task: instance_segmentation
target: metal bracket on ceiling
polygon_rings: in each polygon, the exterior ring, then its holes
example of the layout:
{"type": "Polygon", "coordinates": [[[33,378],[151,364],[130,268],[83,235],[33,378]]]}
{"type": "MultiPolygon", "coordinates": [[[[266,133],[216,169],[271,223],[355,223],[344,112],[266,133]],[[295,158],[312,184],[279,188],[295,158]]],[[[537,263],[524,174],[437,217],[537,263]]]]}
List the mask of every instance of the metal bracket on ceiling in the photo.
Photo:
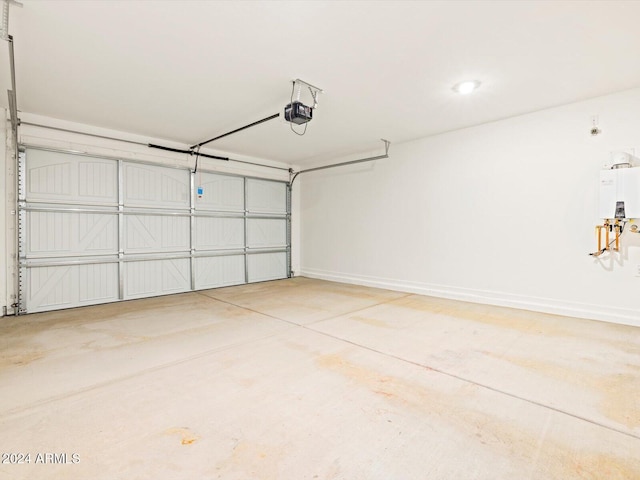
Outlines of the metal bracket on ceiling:
{"type": "Polygon", "coordinates": [[[15,72],[15,68],[14,45],[13,38],[10,34],[8,37],[9,41],[9,56],[11,80],[11,90],[7,90],[11,123],[11,124],[14,135],[16,135],[16,145],[17,143],[17,130],[19,123],[17,104],[16,79],[15,72]]]}
{"type": "Polygon", "coordinates": [[[361,159],[326,165],[303,170],[295,173],[291,179],[290,184],[291,186],[299,174],[315,171],[338,167],[343,166],[372,161],[389,158],[389,151],[391,142],[385,139],[381,139],[385,146],[385,154],[376,156],[368,157],[361,159]]]}
{"type": "Polygon", "coordinates": [[[312,108],[318,108],[318,102],[317,97],[319,93],[322,94],[324,93],[324,90],[298,78],[292,81],[294,90],[297,85],[298,87],[297,96],[297,100],[300,101],[300,87],[304,85],[308,88],[314,102],[312,108]]]}
{"type": "Polygon", "coordinates": [[[18,7],[23,7],[23,4],[18,2],[14,0],[4,0],[2,7],[2,15],[0,27],[0,38],[6,41],[10,41],[9,30],[9,8],[11,4],[18,7]]]}
{"type": "Polygon", "coordinates": [[[19,124],[17,105],[17,100],[14,53],[14,45],[13,38],[9,33],[9,15],[10,5],[21,7],[24,5],[14,0],[4,0],[2,3],[2,15],[0,27],[0,38],[8,42],[9,44],[9,55],[11,83],[11,90],[7,90],[8,96],[8,102],[12,129],[14,136],[17,136],[17,128],[19,124]]]}
{"type": "Polygon", "coordinates": [[[382,142],[384,142],[385,148],[385,155],[389,156],[388,155],[391,142],[385,139],[381,139],[382,142]]]}
{"type": "Polygon", "coordinates": [[[322,93],[324,93],[324,90],[298,78],[294,80],[293,81],[294,84],[302,84],[306,86],[310,89],[317,92],[322,93]]]}

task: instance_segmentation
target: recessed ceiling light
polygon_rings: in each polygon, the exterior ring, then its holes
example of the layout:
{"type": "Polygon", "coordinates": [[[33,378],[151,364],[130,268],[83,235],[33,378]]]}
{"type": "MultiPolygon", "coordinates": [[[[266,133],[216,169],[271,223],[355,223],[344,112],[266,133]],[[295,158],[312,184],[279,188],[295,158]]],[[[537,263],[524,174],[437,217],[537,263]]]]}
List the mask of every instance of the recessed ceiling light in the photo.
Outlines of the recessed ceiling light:
{"type": "Polygon", "coordinates": [[[460,94],[468,94],[474,91],[480,86],[481,82],[477,80],[473,80],[471,81],[464,81],[457,84],[452,87],[454,91],[460,94]]]}

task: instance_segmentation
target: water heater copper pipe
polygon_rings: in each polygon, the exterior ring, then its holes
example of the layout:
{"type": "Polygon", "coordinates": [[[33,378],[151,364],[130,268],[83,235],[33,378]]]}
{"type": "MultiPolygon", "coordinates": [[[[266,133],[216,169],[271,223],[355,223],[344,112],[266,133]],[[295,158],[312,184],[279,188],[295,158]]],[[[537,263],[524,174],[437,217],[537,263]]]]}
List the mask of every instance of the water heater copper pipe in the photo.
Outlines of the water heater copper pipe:
{"type": "Polygon", "coordinates": [[[601,252],[602,250],[602,228],[604,228],[600,225],[596,226],[596,231],[598,242],[597,252],[601,252]]]}

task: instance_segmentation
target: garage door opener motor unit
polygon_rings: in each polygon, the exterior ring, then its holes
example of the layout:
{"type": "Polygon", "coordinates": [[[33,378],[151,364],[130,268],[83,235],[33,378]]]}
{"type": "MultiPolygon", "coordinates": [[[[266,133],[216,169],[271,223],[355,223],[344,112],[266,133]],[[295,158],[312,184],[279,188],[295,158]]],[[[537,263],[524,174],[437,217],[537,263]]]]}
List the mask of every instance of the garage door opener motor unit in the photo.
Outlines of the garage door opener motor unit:
{"type": "Polygon", "coordinates": [[[285,121],[299,125],[304,124],[312,120],[313,116],[313,110],[318,107],[317,98],[318,93],[323,93],[323,90],[299,79],[293,81],[290,103],[285,106],[284,111],[285,121]],[[300,99],[302,86],[307,87],[313,99],[313,106],[306,106],[300,99]],[[293,99],[293,94],[297,88],[296,100],[293,99]]]}
{"type": "Polygon", "coordinates": [[[308,122],[312,119],[313,113],[313,107],[306,106],[302,102],[298,101],[294,101],[293,103],[288,103],[285,107],[284,113],[286,121],[300,125],[308,122]]]}

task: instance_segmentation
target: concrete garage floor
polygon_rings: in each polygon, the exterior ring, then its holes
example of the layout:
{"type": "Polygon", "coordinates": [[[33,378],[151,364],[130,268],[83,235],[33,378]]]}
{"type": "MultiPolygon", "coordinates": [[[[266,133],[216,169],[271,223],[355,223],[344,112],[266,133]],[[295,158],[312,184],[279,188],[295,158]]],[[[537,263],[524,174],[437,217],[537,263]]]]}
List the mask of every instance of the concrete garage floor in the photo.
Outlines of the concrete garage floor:
{"type": "Polygon", "coordinates": [[[640,329],[616,325],[307,279],[293,279],[0,320],[0,449],[3,453],[30,454],[30,464],[0,463],[1,479],[291,479],[400,480],[405,479],[640,480],[640,329]]]}

